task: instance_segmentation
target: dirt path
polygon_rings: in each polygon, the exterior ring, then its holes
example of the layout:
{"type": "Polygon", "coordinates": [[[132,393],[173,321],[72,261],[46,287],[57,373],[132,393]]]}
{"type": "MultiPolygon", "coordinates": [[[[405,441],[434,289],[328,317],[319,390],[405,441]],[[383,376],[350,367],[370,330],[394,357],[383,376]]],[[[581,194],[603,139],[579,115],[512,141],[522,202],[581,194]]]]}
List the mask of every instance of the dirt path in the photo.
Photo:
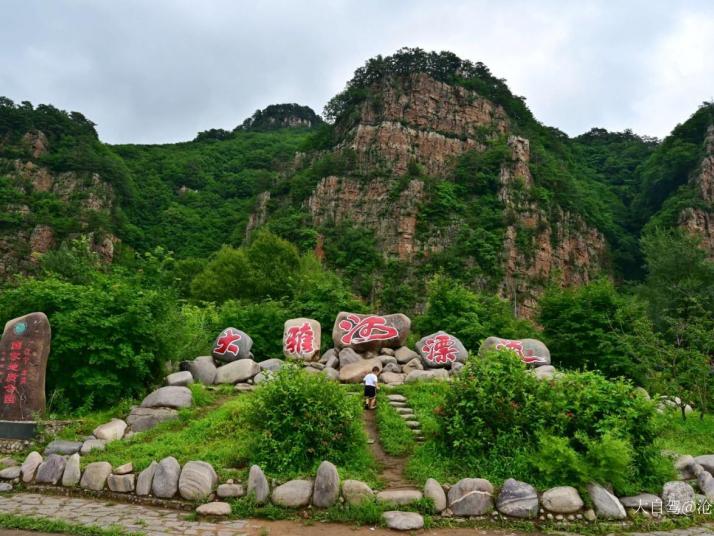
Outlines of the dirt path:
{"type": "Polygon", "coordinates": [[[369,438],[371,451],[378,465],[380,472],[380,477],[385,483],[387,488],[391,489],[408,488],[413,488],[414,486],[403,474],[407,459],[404,457],[396,457],[388,455],[384,450],[380,442],[376,422],[376,410],[365,410],[363,413],[363,420],[365,429],[369,438]]]}

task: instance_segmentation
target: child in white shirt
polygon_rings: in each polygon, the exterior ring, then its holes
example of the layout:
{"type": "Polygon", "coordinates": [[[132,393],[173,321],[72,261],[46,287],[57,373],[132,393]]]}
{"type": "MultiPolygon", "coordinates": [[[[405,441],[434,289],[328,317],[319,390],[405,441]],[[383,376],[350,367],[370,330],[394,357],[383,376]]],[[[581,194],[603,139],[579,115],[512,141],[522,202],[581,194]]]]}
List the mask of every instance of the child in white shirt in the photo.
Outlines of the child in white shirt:
{"type": "Polygon", "coordinates": [[[377,375],[381,369],[375,366],[372,370],[372,372],[366,375],[363,380],[364,387],[365,405],[365,409],[375,409],[376,405],[376,392],[379,388],[377,375]]]}

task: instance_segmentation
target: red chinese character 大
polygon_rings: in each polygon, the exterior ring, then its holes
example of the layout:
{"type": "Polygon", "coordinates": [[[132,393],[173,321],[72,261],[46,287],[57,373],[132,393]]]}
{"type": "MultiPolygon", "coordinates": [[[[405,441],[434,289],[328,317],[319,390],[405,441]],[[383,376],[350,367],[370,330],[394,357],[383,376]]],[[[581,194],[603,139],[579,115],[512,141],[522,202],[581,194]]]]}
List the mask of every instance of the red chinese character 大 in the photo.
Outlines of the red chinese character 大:
{"type": "Polygon", "coordinates": [[[425,359],[433,363],[442,364],[455,361],[458,353],[454,340],[450,335],[441,334],[427,339],[422,347],[422,351],[425,355],[425,359]]]}
{"type": "Polygon", "coordinates": [[[18,351],[22,349],[22,341],[17,340],[11,342],[11,350],[16,351],[18,351]]]}
{"type": "Polygon", "coordinates": [[[235,343],[242,338],[241,335],[230,328],[223,331],[216,342],[216,345],[212,352],[221,355],[228,353],[237,356],[239,352],[239,346],[235,343]]]}
{"type": "Polygon", "coordinates": [[[284,346],[287,353],[293,355],[311,355],[314,351],[314,333],[312,328],[308,322],[304,322],[301,326],[296,326],[290,327],[285,335],[284,346]]]}
{"type": "Polygon", "coordinates": [[[386,325],[386,318],[378,316],[371,316],[361,319],[356,314],[350,314],[339,323],[339,328],[346,332],[341,338],[341,342],[346,345],[353,344],[357,344],[371,341],[391,339],[398,336],[398,331],[393,327],[386,325]]]}

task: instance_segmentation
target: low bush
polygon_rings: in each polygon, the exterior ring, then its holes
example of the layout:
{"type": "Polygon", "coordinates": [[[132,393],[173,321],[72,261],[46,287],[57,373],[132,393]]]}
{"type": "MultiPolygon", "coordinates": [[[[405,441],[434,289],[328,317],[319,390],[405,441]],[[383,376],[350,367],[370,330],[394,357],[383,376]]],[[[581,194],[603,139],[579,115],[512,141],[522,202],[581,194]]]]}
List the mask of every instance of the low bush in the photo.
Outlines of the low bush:
{"type": "Polygon", "coordinates": [[[373,464],[366,449],[366,438],[362,429],[360,398],[348,395],[338,384],[329,380],[323,374],[309,374],[296,365],[286,364],[275,374],[271,380],[260,385],[251,398],[246,414],[246,420],[253,432],[251,436],[251,459],[269,471],[281,473],[313,471],[322,460],[328,460],[342,468],[349,465],[360,464],[368,468],[373,464]]]}
{"type": "Polygon", "coordinates": [[[480,470],[479,475],[498,481],[510,477],[529,479],[542,486],[561,485],[584,485],[592,481],[611,483],[620,494],[658,487],[669,476],[655,445],[657,434],[654,405],[640,394],[632,384],[623,380],[610,381],[596,373],[567,373],[553,381],[539,381],[527,371],[526,366],[511,352],[491,352],[482,358],[472,358],[453,384],[440,411],[439,443],[453,459],[458,456],[461,465],[480,470]]]}

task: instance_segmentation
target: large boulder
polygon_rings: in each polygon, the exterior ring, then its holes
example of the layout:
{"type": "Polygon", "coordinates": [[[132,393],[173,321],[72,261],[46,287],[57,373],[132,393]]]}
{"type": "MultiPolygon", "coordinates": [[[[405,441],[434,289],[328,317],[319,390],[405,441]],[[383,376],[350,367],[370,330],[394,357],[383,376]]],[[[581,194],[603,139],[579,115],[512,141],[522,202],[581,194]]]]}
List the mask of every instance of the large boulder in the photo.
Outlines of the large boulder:
{"type": "Polygon", "coordinates": [[[371,314],[365,315],[346,312],[340,312],[337,316],[333,328],[332,337],[335,348],[340,349],[350,347],[358,352],[377,351],[382,348],[396,348],[403,346],[409,334],[411,322],[409,318],[403,314],[381,315],[371,314]]]}
{"type": "Polygon", "coordinates": [[[270,493],[269,485],[266,477],[261,468],[254,464],[250,469],[247,485],[247,492],[249,496],[252,495],[257,504],[265,504],[268,500],[270,493]]]}
{"type": "Polygon", "coordinates": [[[35,479],[36,483],[56,485],[61,479],[63,475],[65,467],[65,458],[57,454],[50,454],[38,467],[35,479]]]}
{"type": "Polygon", "coordinates": [[[449,377],[448,371],[444,369],[433,369],[429,370],[415,370],[406,375],[405,383],[412,383],[426,381],[448,381],[449,377]]]}
{"type": "Polygon", "coordinates": [[[153,479],[159,464],[155,461],[152,461],[148,467],[139,473],[136,484],[136,495],[141,496],[146,496],[151,494],[153,479]]]}
{"type": "Polygon", "coordinates": [[[339,351],[338,357],[339,369],[349,365],[359,362],[363,360],[362,356],[355,351],[354,349],[350,348],[345,348],[339,351]]]}
{"type": "Polygon", "coordinates": [[[212,356],[201,356],[188,363],[188,367],[191,374],[195,381],[199,382],[205,385],[211,385],[214,383],[217,371],[217,367],[216,367],[212,356]]]}
{"type": "Polygon", "coordinates": [[[340,478],[336,467],[328,461],[323,461],[318,468],[314,485],[312,500],[313,505],[320,508],[327,508],[331,506],[336,502],[340,492],[340,478]]]}
{"type": "Polygon", "coordinates": [[[449,507],[455,516],[477,516],[486,514],[493,510],[493,486],[489,481],[478,478],[466,478],[461,480],[450,489],[448,495],[449,507]]]}
{"type": "Polygon", "coordinates": [[[533,366],[550,365],[551,361],[550,351],[541,341],[534,339],[521,339],[517,340],[505,339],[497,337],[488,337],[481,345],[478,352],[481,356],[487,351],[492,349],[497,350],[509,350],[513,352],[522,360],[526,363],[533,366]]]}
{"type": "Polygon", "coordinates": [[[243,382],[256,376],[261,370],[260,365],[251,359],[241,359],[229,363],[218,368],[215,383],[218,384],[233,384],[243,382]]]}
{"type": "Polygon", "coordinates": [[[681,515],[692,514],[695,509],[695,492],[691,485],[685,482],[677,481],[672,481],[664,484],[662,494],[662,502],[667,513],[677,515],[681,515]]]}
{"type": "Polygon", "coordinates": [[[146,408],[152,408],[165,407],[178,409],[191,407],[193,402],[191,390],[183,386],[166,386],[158,389],[149,394],[141,403],[141,407],[146,408]]]}
{"type": "Polygon", "coordinates": [[[272,493],[271,500],[275,505],[290,508],[297,508],[309,505],[314,483],[308,480],[292,480],[275,488],[272,493]]]}
{"type": "Polygon", "coordinates": [[[541,499],[543,507],[549,511],[558,514],[569,514],[577,512],[583,508],[584,503],[576,488],[568,486],[561,486],[552,488],[544,492],[541,499]]]}
{"type": "Polygon", "coordinates": [[[132,432],[142,432],[150,429],[162,422],[178,418],[178,411],[170,408],[154,408],[134,407],[130,413],[126,421],[129,427],[132,432]]]}
{"type": "Polygon", "coordinates": [[[406,531],[410,531],[422,529],[424,526],[424,519],[420,514],[413,512],[391,511],[387,511],[382,514],[382,517],[387,527],[393,530],[406,531]]]}
{"type": "Polygon", "coordinates": [[[252,358],[251,350],[253,343],[251,337],[244,332],[232,327],[230,327],[223,330],[216,339],[213,346],[212,355],[215,360],[225,363],[229,363],[241,359],[247,359],[252,358]]]}
{"type": "Polygon", "coordinates": [[[358,362],[353,363],[340,368],[339,375],[339,381],[346,383],[361,383],[364,377],[376,367],[381,371],[382,367],[381,361],[377,358],[371,359],[364,359],[358,362]]]}
{"type": "Polygon", "coordinates": [[[81,475],[80,462],[80,457],[79,453],[75,453],[67,458],[64,471],[62,478],[62,486],[69,487],[75,486],[79,483],[81,475]]]}
{"type": "Polygon", "coordinates": [[[201,461],[189,461],[184,466],[181,472],[178,485],[179,493],[184,499],[193,501],[204,500],[213,492],[217,485],[218,481],[218,477],[211,464],[201,461]]]}
{"type": "Polygon", "coordinates": [[[287,320],[284,325],[283,344],[283,352],[286,358],[308,361],[317,360],[320,354],[321,338],[321,327],[319,322],[315,320],[306,318],[296,318],[287,320]]]}
{"type": "Polygon", "coordinates": [[[96,491],[101,491],[104,487],[109,476],[112,472],[112,467],[110,463],[106,462],[94,462],[87,465],[81,478],[80,483],[80,488],[96,491]]]}
{"type": "Polygon", "coordinates": [[[153,477],[152,486],[152,494],[157,497],[166,499],[174,497],[178,490],[178,484],[181,471],[181,467],[177,460],[173,457],[168,457],[163,459],[159,462],[153,477]]]}
{"type": "Polygon", "coordinates": [[[22,480],[24,483],[28,483],[32,481],[35,475],[37,469],[43,460],[42,456],[36,451],[32,451],[26,458],[21,466],[21,470],[22,480]]]}
{"type": "Polygon", "coordinates": [[[93,434],[97,439],[109,442],[121,439],[124,435],[127,428],[127,423],[123,420],[114,418],[110,421],[95,428],[93,434]]]}
{"type": "Polygon", "coordinates": [[[50,442],[44,449],[43,454],[46,456],[53,454],[66,455],[70,455],[80,451],[82,446],[82,442],[57,439],[50,442]]]}
{"type": "Polygon", "coordinates": [[[613,520],[620,520],[626,518],[626,512],[624,507],[617,497],[600,485],[595,483],[591,483],[587,487],[593,505],[598,518],[613,520]]]}
{"type": "Polygon", "coordinates": [[[416,343],[416,349],[424,366],[428,368],[446,368],[457,362],[464,363],[468,357],[468,352],[459,339],[443,331],[438,332],[425,336],[416,343]]]}
{"type": "Polygon", "coordinates": [[[430,478],[426,481],[423,493],[424,497],[432,500],[433,505],[436,512],[439,513],[447,508],[447,498],[442,486],[434,478],[430,478]]]}
{"type": "Polygon", "coordinates": [[[168,375],[165,380],[167,386],[187,386],[194,383],[194,378],[190,371],[186,370],[173,373],[168,375]]]}
{"type": "Polygon", "coordinates": [[[348,505],[358,505],[366,501],[371,500],[374,496],[373,490],[365,483],[357,480],[345,480],[342,484],[342,494],[345,501],[348,505]]]}
{"type": "Polygon", "coordinates": [[[534,518],[538,516],[539,510],[539,502],[537,492],[535,488],[529,484],[512,479],[508,479],[504,483],[501,489],[496,503],[496,507],[499,512],[508,516],[520,518],[534,518]]]}

